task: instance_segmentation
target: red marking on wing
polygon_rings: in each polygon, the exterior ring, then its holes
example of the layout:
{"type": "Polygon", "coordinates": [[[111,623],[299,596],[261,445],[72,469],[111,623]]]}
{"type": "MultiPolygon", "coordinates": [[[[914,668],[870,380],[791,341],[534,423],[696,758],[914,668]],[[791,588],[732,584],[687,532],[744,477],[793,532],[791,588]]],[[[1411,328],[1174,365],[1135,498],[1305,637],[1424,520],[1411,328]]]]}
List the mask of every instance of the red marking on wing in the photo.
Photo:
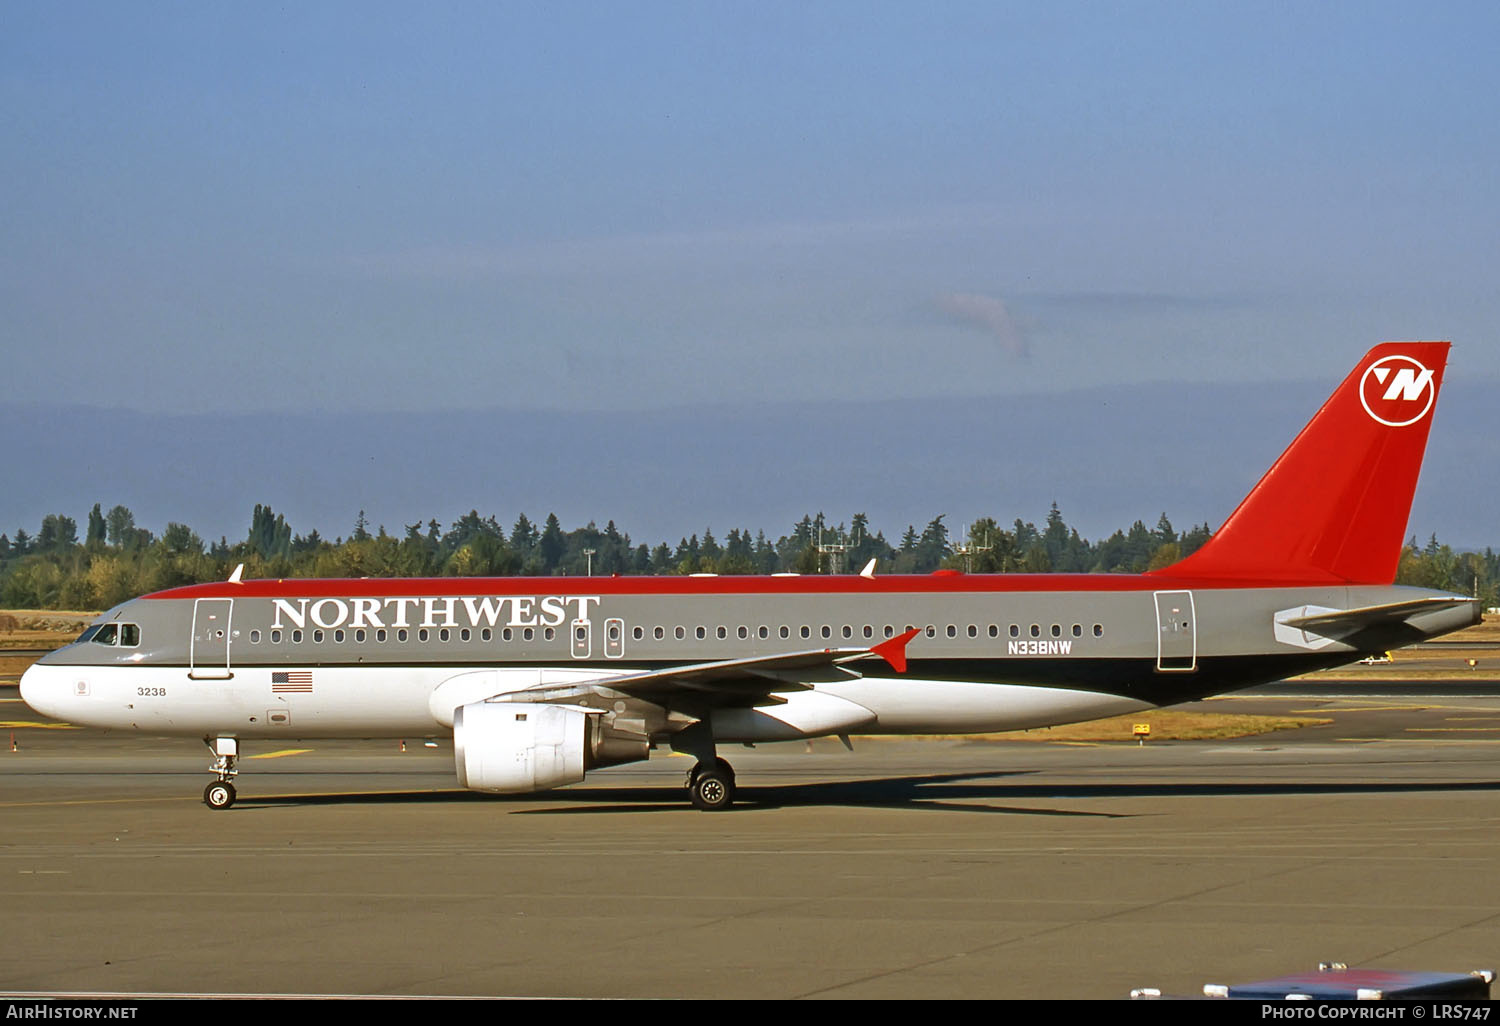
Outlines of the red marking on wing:
{"type": "Polygon", "coordinates": [[[908,631],[874,646],[869,650],[873,653],[880,656],[899,673],[905,673],[907,668],[906,648],[910,641],[921,632],[921,628],[913,628],[908,631]]]}

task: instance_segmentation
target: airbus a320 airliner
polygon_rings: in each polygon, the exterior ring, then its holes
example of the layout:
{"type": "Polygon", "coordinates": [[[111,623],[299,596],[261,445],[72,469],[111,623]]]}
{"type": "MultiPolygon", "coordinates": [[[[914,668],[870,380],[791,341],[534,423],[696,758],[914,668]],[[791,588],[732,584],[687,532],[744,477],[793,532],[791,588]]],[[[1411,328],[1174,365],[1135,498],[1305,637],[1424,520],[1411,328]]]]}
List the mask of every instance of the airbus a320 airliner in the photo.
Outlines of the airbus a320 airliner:
{"type": "Polygon", "coordinates": [[[643,760],[659,745],[696,757],[686,785],[698,809],[725,809],[735,800],[735,773],[716,751],[719,742],[772,742],[835,735],[989,732],[1057,725],[1168,705],[1360,659],[1479,622],[1480,602],[1467,596],[1392,585],[1448,350],[1446,341],[1380,344],[1366,355],[1218,531],[1200,549],[1170,567],[1142,575],[877,575],[826,576],[368,580],[239,580],[176,588],[129,601],[103,614],[76,642],[42,658],[22,676],[22,697],[38,712],[73,723],[152,734],[201,736],[216,756],[203,800],[213,809],[230,808],[241,742],[295,739],[452,736],[458,780],[467,788],[509,794],[578,783],[592,769],[643,760]]]}

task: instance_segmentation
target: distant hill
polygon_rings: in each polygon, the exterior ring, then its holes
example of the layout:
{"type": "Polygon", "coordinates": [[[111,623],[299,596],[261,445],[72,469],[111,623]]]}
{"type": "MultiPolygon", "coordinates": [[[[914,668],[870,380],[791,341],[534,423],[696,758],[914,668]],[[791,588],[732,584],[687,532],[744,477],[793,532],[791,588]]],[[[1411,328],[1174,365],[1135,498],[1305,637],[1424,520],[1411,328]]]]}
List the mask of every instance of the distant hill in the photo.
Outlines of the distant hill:
{"type": "MultiPolygon", "coordinates": [[[[763,529],[773,540],[805,513],[823,511],[834,525],[863,510],[892,543],[907,526],[946,512],[951,531],[979,515],[1042,522],[1052,501],[1084,536],[1094,540],[1141,518],[1151,527],[1164,510],[1180,530],[1206,520],[1216,527],[1315,411],[1332,382],[1226,386],[1148,385],[1004,398],[704,406],[641,414],[493,410],[387,414],[299,413],[172,415],[13,403],[0,404],[0,532],[36,531],[43,515],[57,511],[83,523],[93,503],[130,506],[138,524],[159,534],[169,520],[186,523],[207,540],[244,538],[255,503],[269,503],[298,532],[347,537],[361,508],[372,525],[399,535],[403,524],[436,517],[445,526],[472,507],[509,527],[521,511],[537,521],[555,511],[566,528],[612,519],[638,543],[670,542],[710,527],[720,539],[732,527],[763,529]]],[[[1410,529],[1460,548],[1500,546],[1496,468],[1500,466],[1500,387],[1452,380],[1443,394],[1410,529]]]]}

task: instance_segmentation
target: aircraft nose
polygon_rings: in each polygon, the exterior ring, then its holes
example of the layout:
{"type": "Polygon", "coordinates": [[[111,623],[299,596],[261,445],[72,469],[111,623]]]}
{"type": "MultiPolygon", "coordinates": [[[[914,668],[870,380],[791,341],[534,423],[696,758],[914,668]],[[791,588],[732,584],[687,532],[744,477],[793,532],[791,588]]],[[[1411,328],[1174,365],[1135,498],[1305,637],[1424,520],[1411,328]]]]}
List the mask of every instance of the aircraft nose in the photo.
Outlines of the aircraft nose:
{"type": "Polygon", "coordinates": [[[38,664],[34,664],[22,673],[19,689],[21,697],[26,704],[35,711],[54,718],[61,718],[59,683],[56,669],[38,664]]]}

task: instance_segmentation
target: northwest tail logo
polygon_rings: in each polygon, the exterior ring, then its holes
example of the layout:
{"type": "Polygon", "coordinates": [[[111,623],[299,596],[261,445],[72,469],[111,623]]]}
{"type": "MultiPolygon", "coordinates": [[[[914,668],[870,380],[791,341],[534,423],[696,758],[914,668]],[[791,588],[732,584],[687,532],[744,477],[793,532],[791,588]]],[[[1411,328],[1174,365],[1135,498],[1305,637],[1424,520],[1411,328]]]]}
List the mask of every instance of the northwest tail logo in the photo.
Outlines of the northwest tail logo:
{"type": "Polygon", "coordinates": [[[1434,372],[1410,356],[1394,355],[1382,358],[1369,366],[1361,379],[1360,398],[1366,412],[1379,423],[1393,427],[1409,426],[1423,419],[1432,408],[1436,391],[1433,381],[1434,372]]]}

